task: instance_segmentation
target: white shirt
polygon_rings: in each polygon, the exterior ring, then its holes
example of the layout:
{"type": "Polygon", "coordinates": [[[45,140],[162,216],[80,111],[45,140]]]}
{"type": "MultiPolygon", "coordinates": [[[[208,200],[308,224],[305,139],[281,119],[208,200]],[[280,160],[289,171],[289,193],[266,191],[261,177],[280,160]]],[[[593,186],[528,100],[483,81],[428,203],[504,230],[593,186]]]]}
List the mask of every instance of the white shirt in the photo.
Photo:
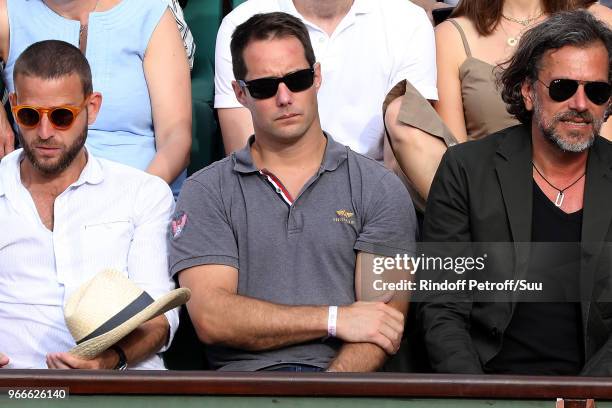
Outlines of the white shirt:
{"type": "MultiPolygon", "coordinates": [[[[88,161],[78,180],[56,198],[54,206],[54,229],[50,232],[41,221],[30,193],[22,184],[20,174],[21,148],[3,158],[0,164],[0,350],[10,358],[9,368],[46,368],[46,353],[67,351],[76,345],[65,324],[62,307],[73,291],[101,270],[111,268],[121,271],[155,299],[173,289],[175,285],[168,273],[166,237],[168,221],[174,208],[173,196],[167,184],[159,178],[130,167],[88,155],[88,161]]],[[[164,369],[163,363],[159,355],[155,354],[133,368],[164,369]]],[[[165,313],[170,325],[170,343],[178,325],[178,309],[165,313]]]]}
{"type": "Polygon", "coordinates": [[[435,40],[432,26],[424,10],[407,0],[355,0],[350,10],[340,23],[331,37],[317,26],[305,20],[297,11],[292,0],[250,0],[241,4],[224,18],[217,35],[215,57],[215,108],[230,108],[241,107],[233,92],[231,84],[233,76],[230,48],[231,36],[236,27],[255,14],[278,11],[289,13],[301,19],[307,26],[316,57],[322,68],[322,85],[318,94],[319,112],[323,129],[331,134],[336,141],[349,146],[354,150],[380,161],[383,157],[383,141],[384,127],[382,113],[382,104],[387,93],[400,81],[407,79],[426,99],[437,100],[435,49],[435,40]]]}

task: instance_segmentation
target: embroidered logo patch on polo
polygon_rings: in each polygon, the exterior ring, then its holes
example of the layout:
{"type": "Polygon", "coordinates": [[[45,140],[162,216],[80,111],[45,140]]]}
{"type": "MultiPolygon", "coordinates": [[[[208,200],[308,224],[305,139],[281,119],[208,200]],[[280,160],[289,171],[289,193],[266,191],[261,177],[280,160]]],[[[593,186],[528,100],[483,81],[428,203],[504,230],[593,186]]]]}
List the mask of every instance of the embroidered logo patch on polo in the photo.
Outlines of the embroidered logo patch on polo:
{"type": "Polygon", "coordinates": [[[178,211],[174,216],[171,221],[171,230],[172,236],[175,240],[181,234],[187,222],[187,215],[182,211],[178,211]]]}
{"type": "Polygon", "coordinates": [[[353,218],[354,214],[355,213],[344,209],[343,209],[335,211],[337,217],[332,218],[334,222],[341,222],[350,224],[354,224],[355,222],[353,218]]]}
{"type": "Polygon", "coordinates": [[[346,218],[346,219],[351,218],[353,217],[354,213],[344,209],[342,210],[337,210],[336,213],[339,217],[346,218]]]}

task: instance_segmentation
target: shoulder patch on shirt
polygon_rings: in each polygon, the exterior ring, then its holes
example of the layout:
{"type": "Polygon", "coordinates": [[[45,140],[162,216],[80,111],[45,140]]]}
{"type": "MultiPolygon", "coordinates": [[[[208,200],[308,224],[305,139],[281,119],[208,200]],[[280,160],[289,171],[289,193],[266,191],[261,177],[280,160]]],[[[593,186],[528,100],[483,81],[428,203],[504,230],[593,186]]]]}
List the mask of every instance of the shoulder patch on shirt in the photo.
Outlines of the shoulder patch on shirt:
{"type": "Polygon", "coordinates": [[[187,215],[182,211],[178,211],[173,217],[171,221],[171,231],[173,239],[178,238],[182,232],[187,222],[187,215]]]}

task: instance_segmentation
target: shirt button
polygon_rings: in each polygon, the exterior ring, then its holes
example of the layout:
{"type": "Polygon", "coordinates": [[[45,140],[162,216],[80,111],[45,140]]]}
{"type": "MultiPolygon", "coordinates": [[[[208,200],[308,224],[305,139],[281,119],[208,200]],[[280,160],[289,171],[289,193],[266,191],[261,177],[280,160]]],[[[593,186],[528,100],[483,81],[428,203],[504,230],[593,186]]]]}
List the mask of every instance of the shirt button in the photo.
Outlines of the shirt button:
{"type": "Polygon", "coordinates": [[[279,195],[281,193],[281,189],[277,187],[276,190],[276,191],[279,195]]]}
{"type": "Polygon", "coordinates": [[[319,40],[320,43],[322,43],[326,40],[325,39],[324,37],[320,37],[319,40]]]}

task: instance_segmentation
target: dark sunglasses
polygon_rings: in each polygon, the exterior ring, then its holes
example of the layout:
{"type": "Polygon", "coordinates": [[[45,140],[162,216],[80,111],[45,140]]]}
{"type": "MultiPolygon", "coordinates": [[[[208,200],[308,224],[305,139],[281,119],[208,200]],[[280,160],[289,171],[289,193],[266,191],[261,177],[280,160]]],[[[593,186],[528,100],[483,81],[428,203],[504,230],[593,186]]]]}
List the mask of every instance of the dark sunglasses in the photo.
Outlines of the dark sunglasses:
{"type": "Polygon", "coordinates": [[[67,130],[72,126],[76,118],[85,106],[89,98],[86,98],[82,104],[78,107],[70,106],[60,106],[47,108],[38,106],[26,105],[15,105],[12,109],[16,121],[22,128],[31,129],[37,127],[42,119],[42,115],[46,114],[51,124],[55,129],[62,130],[67,130]]]}
{"type": "Polygon", "coordinates": [[[290,73],[282,77],[269,77],[256,79],[249,81],[239,80],[237,81],[240,86],[247,88],[251,96],[256,99],[266,99],[274,96],[277,92],[279,84],[283,83],[293,92],[301,92],[311,87],[314,82],[314,68],[307,68],[290,73]]]}
{"type": "Polygon", "coordinates": [[[589,100],[595,104],[602,105],[608,101],[611,95],[612,87],[609,83],[598,81],[581,81],[570,79],[553,79],[548,86],[538,78],[538,81],[548,88],[550,98],[557,102],[562,102],[572,97],[577,91],[579,85],[583,85],[585,93],[589,100]]]}

